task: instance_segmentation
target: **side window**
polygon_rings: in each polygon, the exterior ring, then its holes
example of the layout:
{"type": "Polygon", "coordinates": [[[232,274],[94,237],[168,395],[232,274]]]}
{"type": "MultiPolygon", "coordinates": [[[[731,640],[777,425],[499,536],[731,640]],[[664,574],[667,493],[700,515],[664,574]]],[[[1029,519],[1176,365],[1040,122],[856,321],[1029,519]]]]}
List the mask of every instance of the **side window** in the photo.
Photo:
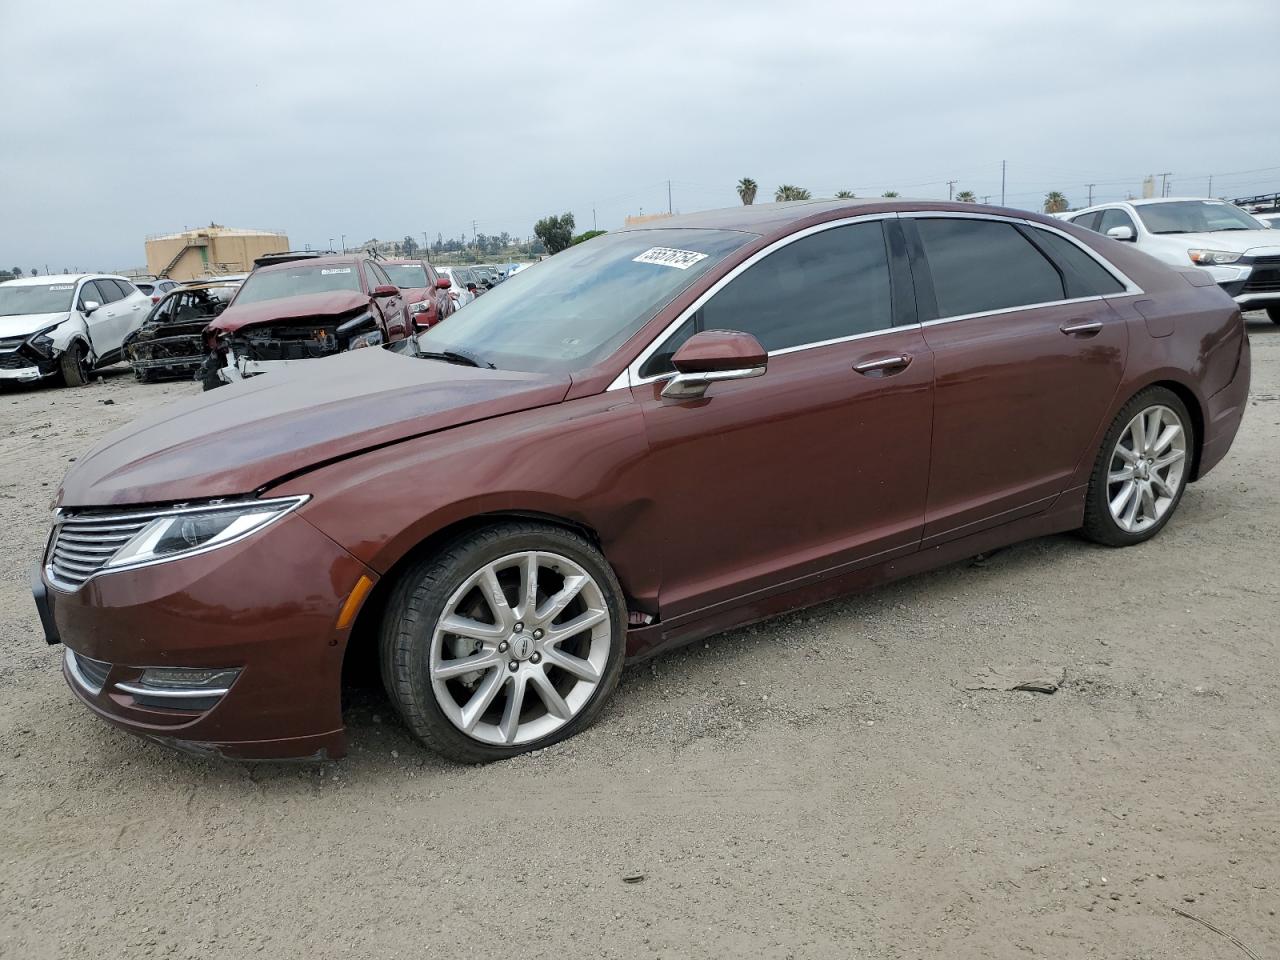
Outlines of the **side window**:
{"type": "Polygon", "coordinates": [[[788,244],[747,269],[716,294],[662,343],[641,367],[639,376],[655,376],[673,372],[672,356],[694,333],[718,328],[752,333],[769,352],[890,328],[893,323],[889,266],[883,227],[878,221],[828,229],[788,244]]]}
{"type": "Polygon", "coordinates": [[[1037,244],[1041,246],[1062,270],[1067,283],[1067,293],[1069,297],[1081,297],[1115,293],[1124,291],[1124,285],[1092,257],[1073,242],[1055,233],[1041,229],[1033,229],[1032,234],[1037,244]]]}
{"type": "Polygon", "coordinates": [[[173,316],[178,297],[166,297],[159,302],[153,309],[153,311],[149,318],[152,322],[170,322],[173,316]]]}
{"type": "Polygon", "coordinates": [[[1133,235],[1137,237],[1137,231],[1132,219],[1125,211],[1115,208],[1110,208],[1103,212],[1096,231],[1105,235],[1108,230],[1117,227],[1127,227],[1133,231],[1133,235]]]}
{"type": "Polygon", "coordinates": [[[131,282],[120,280],[114,280],[112,281],[121,292],[122,297],[126,298],[132,296],[135,292],[135,288],[131,282]]]}
{"type": "Polygon", "coordinates": [[[102,297],[93,281],[87,281],[82,285],[77,308],[83,310],[86,301],[95,301],[101,304],[103,302],[102,297]]]}
{"type": "Polygon", "coordinates": [[[379,285],[394,285],[383,271],[372,261],[366,261],[365,266],[367,278],[370,290],[379,285]]]}
{"type": "Polygon", "coordinates": [[[122,299],[122,295],[117,285],[110,278],[98,278],[95,282],[98,290],[102,298],[100,303],[107,304],[112,303],[122,299]]]}
{"type": "Polygon", "coordinates": [[[1069,220],[1072,224],[1097,232],[1097,222],[1101,215],[1101,211],[1094,211],[1069,220]]]}
{"type": "Polygon", "coordinates": [[[1066,296],[1058,270],[1012,225],[994,221],[945,218],[916,220],[932,276],[939,316],[945,318],[1060,300],[1066,296]]]}

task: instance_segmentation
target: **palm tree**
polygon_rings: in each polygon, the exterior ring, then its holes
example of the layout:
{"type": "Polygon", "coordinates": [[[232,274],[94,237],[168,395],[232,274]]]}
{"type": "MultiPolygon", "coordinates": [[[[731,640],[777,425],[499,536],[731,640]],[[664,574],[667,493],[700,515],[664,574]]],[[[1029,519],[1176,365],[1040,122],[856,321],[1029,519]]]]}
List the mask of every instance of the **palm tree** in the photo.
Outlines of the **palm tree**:
{"type": "Polygon", "coordinates": [[[899,196],[898,191],[890,190],[886,191],[882,194],[882,197],[887,198],[895,198],[899,196]]]}
{"type": "Polygon", "coordinates": [[[1044,207],[1044,212],[1049,213],[1056,213],[1066,211],[1069,204],[1067,198],[1060,192],[1055,190],[1048,193],[1045,198],[1044,207]]]}
{"type": "Polygon", "coordinates": [[[976,196],[971,190],[963,190],[956,194],[955,199],[957,202],[976,203],[976,196]]]}
{"type": "Polygon", "coordinates": [[[750,178],[743,178],[738,183],[736,188],[741,201],[745,205],[749,205],[753,204],[758,188],[757,182],[750,178]]]}
{"type": "Polygon", "coordinates": [[[780,185],[775,192],[775,200],[779,202],[803,200],[811,199],[811,193],[806,189],[801,187],[790,185],[780,185]]]}
{"type": "Polygon", "coordinates": [[[856,198],[856,194],[847,190],[840,190],[835,195],[835,199],[852,199],[856,198]]]}

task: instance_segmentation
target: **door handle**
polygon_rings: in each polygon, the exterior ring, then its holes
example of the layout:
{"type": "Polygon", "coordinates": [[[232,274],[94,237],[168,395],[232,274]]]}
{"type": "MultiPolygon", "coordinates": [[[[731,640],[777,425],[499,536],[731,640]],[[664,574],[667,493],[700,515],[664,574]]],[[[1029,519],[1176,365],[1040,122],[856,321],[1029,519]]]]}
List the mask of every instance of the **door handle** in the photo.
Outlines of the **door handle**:
{"type": "Polygon", "coordinates": [[[905,354],[860,362],[853,366],[854,371],[864,375],[883,373],[907,367],[912,362],[912,355],[905,354]]]}
{"type": "Polygon", "coordinates": [[[1101,330],[1103,325],[1100,321],[1070,321],[1064,324],[1060,327],[1060,331],[1066,335],[1090,335],[1095,334],[1101,330]]]}

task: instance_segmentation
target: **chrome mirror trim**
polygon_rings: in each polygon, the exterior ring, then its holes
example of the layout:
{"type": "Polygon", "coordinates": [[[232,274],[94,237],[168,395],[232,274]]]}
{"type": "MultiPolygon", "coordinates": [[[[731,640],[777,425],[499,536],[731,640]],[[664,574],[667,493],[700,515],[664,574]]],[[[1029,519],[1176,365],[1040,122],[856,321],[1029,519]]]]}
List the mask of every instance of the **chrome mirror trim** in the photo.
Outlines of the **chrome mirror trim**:
{"type": "Polygon", "coordinates": [[[729,370],[691,373],[678,373],[667,382],[660,393],[663,398],[684,400],[701,398],[712,383],[746,379],[762,376],[767,370],[766,364],[753,367],[729,370]]]}

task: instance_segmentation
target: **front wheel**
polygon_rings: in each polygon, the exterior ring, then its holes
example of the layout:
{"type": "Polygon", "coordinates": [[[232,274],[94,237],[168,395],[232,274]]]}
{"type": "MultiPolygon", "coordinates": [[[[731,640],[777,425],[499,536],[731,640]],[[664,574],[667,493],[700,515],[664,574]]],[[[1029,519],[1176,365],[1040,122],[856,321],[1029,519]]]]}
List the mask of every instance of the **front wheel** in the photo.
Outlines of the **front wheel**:
{"type": "Polygon", "coordinates": [[[1189,478],[1194,447],[1193,425],[1185,404],[1174,392],[1162,387],[1152,387],[1136,395],[1118,414],[1100,449],[1088,489],[1083,533],[1094,541],[1111,546],[1130,546],[1152,538],[1168,522],[1179,503],[1189,478]]]}
{"type": "Polygon", "coordinates": [[[618,582],[603,555],[583,537],[560,527],[513,521],[470,534],[405,571],[389,599],[380,638],[382,673],[387,692],[411,731],[434,751],[459,762],[488,762],[539,749],[573,735],[594,722],[618,682],[623,664],[626,627],[625,603],[618,582]]]}
{"type": "Polygon", "coordinates": [[[59,365],[61,376],[65,385],[69,387],[81,386],[89,382],[89,371],[86,349],[82,343],[74,343],[59,357],[59,365]]]}
{"type": "Polygon", "coordinates": [[[1270,306],[1266,308],[1266,312],[1270,320],[1274,323],[1280,325],[1280,306],[1270,306]]]}

